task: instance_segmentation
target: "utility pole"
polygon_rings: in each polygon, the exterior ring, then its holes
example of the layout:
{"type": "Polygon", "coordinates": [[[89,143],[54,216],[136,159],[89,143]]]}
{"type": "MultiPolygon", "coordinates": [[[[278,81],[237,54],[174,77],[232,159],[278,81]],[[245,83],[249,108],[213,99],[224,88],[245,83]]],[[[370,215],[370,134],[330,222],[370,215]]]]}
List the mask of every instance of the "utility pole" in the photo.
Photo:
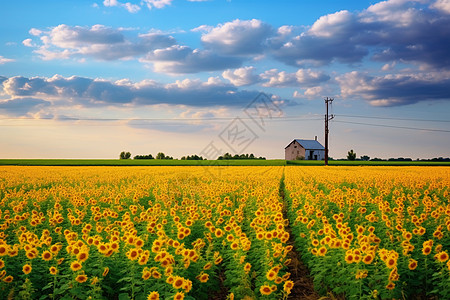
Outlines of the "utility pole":
{"type": "Polygon", "coordinates": [[[329,165],[328,164],[328,149],[329,151],[328,144],[328,136],[329,130],[328,125],[328,121],[334,118],[334,115],[329,115],[329,103],[331,106],[331,102],[335,99],[326,97],[324,100],[325,100],[326,107],[325,124],[325,166],[329,165]]]}

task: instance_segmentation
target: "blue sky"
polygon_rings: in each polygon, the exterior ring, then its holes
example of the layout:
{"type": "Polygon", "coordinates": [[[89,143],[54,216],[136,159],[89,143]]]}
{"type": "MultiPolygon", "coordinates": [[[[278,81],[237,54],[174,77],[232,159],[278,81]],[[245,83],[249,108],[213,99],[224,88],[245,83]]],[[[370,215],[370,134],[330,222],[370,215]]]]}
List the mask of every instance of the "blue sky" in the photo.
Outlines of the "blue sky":
{"type": "Polygon", "coordinates": [[[122,150],[130,151],[132,155],[162,152],[175,157],[193,154],[216,155],[210,151],[252,153],[270,158],[283,158],[285,146],[294,138],[324,140],[324,97],[333,97],[332,113],[336,116],[330,123],[330,156],[337,158],[345,157],[348,150],[353,149],[359,156],[429,158],[450,155],[450,4],[450,0],[326,1],[190,1],[186,0],[100,1],[18,1],[3,2],[0,14],[0,112],[1,141],[0,158],[116,158],[122,150]]]}

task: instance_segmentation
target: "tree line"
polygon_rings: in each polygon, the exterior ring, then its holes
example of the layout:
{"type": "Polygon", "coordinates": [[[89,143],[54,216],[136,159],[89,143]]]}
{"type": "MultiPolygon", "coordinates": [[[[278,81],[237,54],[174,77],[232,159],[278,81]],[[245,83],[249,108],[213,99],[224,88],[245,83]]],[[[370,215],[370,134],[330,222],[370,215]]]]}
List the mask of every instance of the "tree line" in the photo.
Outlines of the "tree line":
{"type": "MultiPolygon", "coordinates": [[[[264,160],[267,158],[263,157],[256,157],[253,153],[249,154],[240,154],[231,155],[230,153],[226,153],[223,155],[218,157],[217,160],[227,160],[231,159],[235,160],[240,159],[259,159],[264,160]]],[[[152,154],[144,155],[137,155],[132,158],[136,160],[141,159],[167,159],[171,160],[175,159],[171,156],[166,156],[163,152],[159,152],[156,156],[157,157],[153,157],[152,154]]],[[[194,155],[181,156],[181,160],[207,160],[201,156],[194,154],[194,155]]],[[[119,156],[120,159],[129,159],[131,158],[131,154],[130,152],[122,151],[119,156]]]]}
{"type": "MultiPolygon", "coordinates": [[[[353,161],[357,160],[366,161],[413,161],[413,159],[409,158],[400,157],[396,158],[391,158],[385,159],[374,157],[376,158],[370,158],[370,157],[366,155],[360,156],[359,160],[356,157],[356,153],[355,153],[352,148],[347,154],[347,160],[353,161]]],[[[439,158],[423,159],[417,158],[416,161],[425,161],[442,162],[446,162],[450,161],[450,158],[449,158],[437,157],[439,158]]]]}

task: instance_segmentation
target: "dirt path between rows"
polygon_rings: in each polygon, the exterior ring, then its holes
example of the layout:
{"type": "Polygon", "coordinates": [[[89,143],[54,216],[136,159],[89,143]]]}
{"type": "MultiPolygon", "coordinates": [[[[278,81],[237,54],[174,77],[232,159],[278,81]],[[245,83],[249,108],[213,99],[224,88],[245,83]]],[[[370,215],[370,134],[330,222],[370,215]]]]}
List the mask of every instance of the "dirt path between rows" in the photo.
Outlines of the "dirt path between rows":
{"type": "MultiPolygon", "coordinates": [[[[288,257],[292,260],[288,266],[288,270],[291,274],[290,279],[294,282],[294,286],[287,300],[301,299],[310,300],[315,300],[321,298],[318,294],[314,289],[313,279],[310,276],[309,270],[303,263],[299,254],[296,250],[294,244],[295,238],[292,232],[291,228],[290,223],[286,229],[290,236],[289,240],[287,244],[293,246],[293,250],[288,253],[288,257]]],[[[280,184],[279,193],[284,205],[283,212],[283,217],[288,220],[287,213],[287,205],[285,197],[284,184],[284,169],[283,174],[280,184]]]]}

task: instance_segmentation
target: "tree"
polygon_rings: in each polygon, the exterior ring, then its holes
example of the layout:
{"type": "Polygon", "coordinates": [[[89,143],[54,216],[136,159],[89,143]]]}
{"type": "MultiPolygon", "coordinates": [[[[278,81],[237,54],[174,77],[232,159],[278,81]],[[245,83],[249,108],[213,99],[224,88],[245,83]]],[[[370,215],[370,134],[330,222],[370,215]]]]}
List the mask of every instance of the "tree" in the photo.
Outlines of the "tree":
{"type": "Polygon", "coordinates": [[[148,155],[137,155],[133,158],[136,159],[154,159],[154,157],[150,154],[148,155]]]}
{"type": "Polygon", "coordinates": [[[131,157],[131,153],[129,152],[122,151],[120,154],[119,158],[122,159],[129,159],[131,157]]]}
{"type": "Polygon", "coordinates": [[[356,154],[353,150],[352,148],[348,153],[347,158],[347,160],[354,161],[356,158],[356,154]]]}
{"type": "Polygon", "coordinates": [[[160,152],[156,155],[156,159],[165,159],[166,157],[164,153],[160,152]]]}
{"type": "Polygon", "coordinates": [[[370,159],[370,157],[366,155],[362,156],[359,158],[363,161],[369,161],[370,159]]]}

